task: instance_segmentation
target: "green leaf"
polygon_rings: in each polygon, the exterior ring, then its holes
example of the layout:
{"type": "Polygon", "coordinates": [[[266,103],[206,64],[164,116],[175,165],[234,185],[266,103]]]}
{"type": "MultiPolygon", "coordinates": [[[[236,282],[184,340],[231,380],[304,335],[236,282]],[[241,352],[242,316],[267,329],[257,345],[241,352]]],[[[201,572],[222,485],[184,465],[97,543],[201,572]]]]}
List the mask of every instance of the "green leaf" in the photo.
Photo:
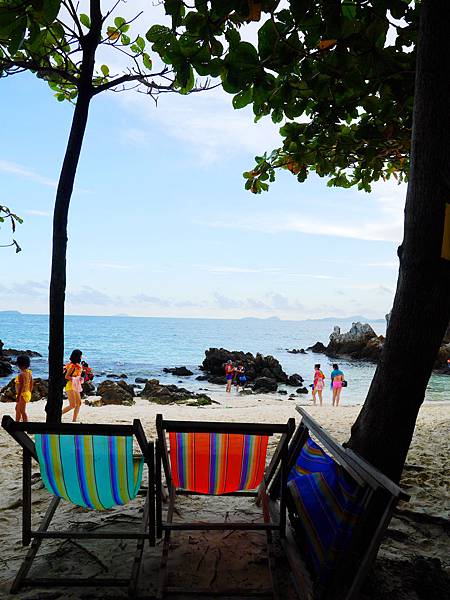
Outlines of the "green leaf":
{"type": "Polygon", "coordinates": [[[126,25],[126,20],[122,17],[116,17],[114,20],[114,25],[115,25],[117,29],[121,29],[123,32],[123,26],[126,25]]]}
{"type": "Polygon", "coordinates": [[[356,7],[353,1],[351,0],[344,0],[343,4],[342,5],[342,14],[345,19],[350,20],[354,19],[356,15],[356,7]]]}
{"type": "Polygon", "coordinates": [[[89,16],[87,14],[81,13],[79,17],[80,21],[86,28],[90,29],[91,25],[89,16]]]}
{"type": "Polygon", "coordinates": [[[252,87],[248,87],[247,89],[235,95],[232,101],[233,106],[236,110],[244,107],[248,105],[252,100],[253,92],[252,87]]]}
{"type": "Polygon", "coordinates": [[[121,41],[123,45],[128,45],[132,42],[131,41],[130,37],[125,34],[122,34],[121,37],[121,41]]]}
{"type": "Polygon", "coordinates": [[[100,68],[101,71],[105,77],[108,77],[110,71],[108,66],[104,64],[102,64],[100,68]]]}
{"type": "Polygon", "coordinates": [[[135,43],[141,50],[144,50],[145,46],[145,40],[140,36],[138,36],[135,43]]]}
{"type": "Polygon", "coordinates": [[[144,66],[150,71],[152,70],[152,61],[147,53],[143,53],[142,57],[144,66]]]}

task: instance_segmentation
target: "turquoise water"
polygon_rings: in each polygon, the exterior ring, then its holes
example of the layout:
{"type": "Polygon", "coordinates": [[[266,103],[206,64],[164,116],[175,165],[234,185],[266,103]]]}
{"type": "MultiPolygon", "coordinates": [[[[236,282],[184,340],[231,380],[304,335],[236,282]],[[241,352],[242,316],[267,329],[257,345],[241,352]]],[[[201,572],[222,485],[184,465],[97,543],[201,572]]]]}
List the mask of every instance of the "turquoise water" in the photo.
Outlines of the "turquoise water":
{"type": "MultiPolygon", "coordinates": [[[[352,323],[348,321],[290,321],[249,319],[235,320],[157,318],[135,317],[111,317],[67,316],[65,330],[66,359],[74,347],[83,350],[83,357],[93,368],[95,373],[126,373],[130,382],[136,377],[155,377],[166,383],[176,383],[178,378],[162,373],[162,368],[185,365],[194,372],[194,376],[183,379],[184,385],[193,391],[200,387],[215,388],[209,383],[195,381],[206,349],[210,347],[222,347],[232,350],[240,350],[274,355],[288,374],[299,373],[308,385],[312,380],[313,367],[316,362],[321,363],[324,373],[329,376],[332,361],[322,354],[293,355],[286,352],[287,348],[306,348],[319,340],[326,344],[334,325],[339,325],[342,331],[348,330],[352,323]]],[[[35,377],[47,377],[48,317],[44,315],[29,315],[9,313],[0,313],[0,336],[6,347],[35,350],[44,355],[42,359],[32,359],[32,368],[35,377]]],[[[349,383],[342,395],[343,403],[353,404],[363,402],[376,366],[365,362],[340,360],[339,364],[349,383]]],[[[450,376],[432,375],[425,400],[434,401],[450,400],[450,376]]],[[[370,323],[378,334],[385,334],[385,323],[381,321],[370,323]]],[[[330,392],[326,388],[324,395],[329,400],[330,392]]],[[[105,377],[97,375],[96,383],[105,377]]]]}

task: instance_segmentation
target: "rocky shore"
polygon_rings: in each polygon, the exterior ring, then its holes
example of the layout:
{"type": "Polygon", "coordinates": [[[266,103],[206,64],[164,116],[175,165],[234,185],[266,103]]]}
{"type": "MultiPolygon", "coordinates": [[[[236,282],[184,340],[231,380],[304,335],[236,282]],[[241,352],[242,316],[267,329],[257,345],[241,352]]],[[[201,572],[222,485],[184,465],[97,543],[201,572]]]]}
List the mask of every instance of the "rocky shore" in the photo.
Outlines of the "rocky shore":
{"type": "Polygon", "coordinates": [[[234,365],[242,363],[244,367],[249,387],[254,391],[260,393],[276,392],[279,383],[298,388],[305,391],[298,391],[298,393],[307,393],[307,389],[302,386],[304,379],[298,374],[287,375],[278,360],[270,355],[264,356],[258,352],[255,356],[249,352],[245,353],[241,351],[232,351],[222,348],[211,348],[205,351],[205,357],[200,368],[205,374],[196,378],[201,381],[203,380],[216,384],[226,384],[225,369],[225,365],[229,359],[234,365]]]}
{"type": "MultiPolygon", "coordinates": [[[[326,347],[322,342],[318,342],[307,349],[312,352],[324,354],[331,358],[344,358],[366,360],[377,362],[381,354],[385,338],[377,335],[370,325],[359,322],[354,322],[348,332],[341,333],[340,327],[336,326],[330,336],[328,345],[326,347]]],[[[447,359],[450,358],[450,324],[449,324],[438,353],[434,366],[435,371],[446,374],[450,374],[450,370],[447,365],[447,359]]],[[[386,315],[387,322],[390,315],[386,315]]]]}

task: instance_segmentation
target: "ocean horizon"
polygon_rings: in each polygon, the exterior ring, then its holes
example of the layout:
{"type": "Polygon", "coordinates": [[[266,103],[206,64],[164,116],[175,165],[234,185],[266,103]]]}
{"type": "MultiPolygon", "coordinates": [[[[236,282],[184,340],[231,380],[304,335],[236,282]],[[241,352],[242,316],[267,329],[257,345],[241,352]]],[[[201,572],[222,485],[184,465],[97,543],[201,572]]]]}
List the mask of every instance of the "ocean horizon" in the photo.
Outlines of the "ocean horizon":
{"type": "MultiPolygon", "coordinates": [[[[289,354],[287,349],[310,347],[319,340],[326,345],[335,325],[339,326],[342,332],[347,331],[355,319],[369,323],[378,335],[385,335],[386,319],[368,319],[358,315],[344,318],[340,317],[300,320],[283,320],[276,317],[227,319],[177,317],[103,316],[65,315],[65,361],[75,347],[83,350],[83,359],[88,362],[96,374],[95,383],[102,381],[109,374],[126,374],[128,383],[133,383],[136,377],[157,378],[163,383],[182,383],[183,387],[196,391],[200,389],[218,389],[214,385],[196,380],[207,349],[213,347],[270,355],[278,359],[288,375],[297,373],[303,377],[307,388],[312,381],[314,364],[320,363],[329,383],[329,375],[336,360],[319,353],[289,354]],[[194,372],[193,376],[180,378],[163,372],[164,367],[184,366],[194,372]]],[[[5,348],[38,351],[43,357],[31,359],[34,377],[48,377],[48,315],[23,313],[16,311],[0,311],[0,336],[5,348]]],[[[376,365],[367,361],[337,359],[349,383],[342,395],[342,404],[358,404],[364,402],[376,365]]],[[[449,378],[444,375],[432,374],[426,395],[426,401],[448,401],[449,378]]],[[[324,394],[325,401],[329,401],[330,391],[327,385],[324,394]]],[[[0,387],[10,381],[7,377],[0,379],[0,387]]],[[[278,386],[292,393],[296,389],[278,386]]],[[[305,399],[307,395],[299,395],[299,399],[305,399]]]]}

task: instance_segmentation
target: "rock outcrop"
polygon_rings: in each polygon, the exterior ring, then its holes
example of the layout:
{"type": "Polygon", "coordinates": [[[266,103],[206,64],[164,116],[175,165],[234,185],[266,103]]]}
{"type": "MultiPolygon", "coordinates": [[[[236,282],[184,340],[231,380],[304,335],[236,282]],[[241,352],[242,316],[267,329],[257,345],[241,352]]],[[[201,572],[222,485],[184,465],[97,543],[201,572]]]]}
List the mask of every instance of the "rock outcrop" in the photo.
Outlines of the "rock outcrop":
{"type": "Polygon", "coordinates": [[[321,342],[316,342],[315,344],[307,348],[307,350],[309,350],[313,352],[314,353],[326,353],[327,347],[321,342]]]}
{"type": "Polygon", "coordinates": [[[357,322],[352,324],[352,326],[348,332],[341,333],[339,326],[335,326],[333,332],[330,336],[330,342],[325,353],[331,357],[345,357],[375,360],[379,358],[382,348],[384,340],[384,336],[377,336],[370,325],[357,322]]]}
{"type": "Polygon", "coordinates": [[[12,367],[9,361],[0,359],[0,377],[5,377],[10,375],[14,372],[13,371],[12,367]]]}
{"type": "Polygon", "coordinates": [[[105,380],[98,385],[97,391],[97,395],[101,397],[101,401],[102,405],[123,405],[130,406],[134,404],[133,394],[131,393],[120,384],[125,382],[116,383],[109,380],[105,380]]]}
{"type": "Polygon", "coordinates": [[[191,392],[185,388],[181,388],[175,385],[166,385],[160,384],[159,380],[155,379],[149,379],[146,383],[144,389],[139,396],[152,402],[160,404],[170,404],[174,403],[183,404],[196,405],[200,406],[212,404],[214,402],[205,394],[199,394],[191,392]]]}
{"type": "MultiPolygon", "coordinates": [[[[47,397],[48,393],[48,379],[35,378],[33,381],[33,389],[32,393],[31,402],[35,402],[47,397]]],[[[9,383],[0,390],[0,402],[16,402],[15,379],[12,379],[9,383]]]]}
{"type": "Polygon", "coordinates": [[[303,348],[299,349],[295,349],[295,348],[291,350],[290,349],[286,349],[287,352],[291,354],[306,354],[306,352],[303,348]]]}
{"type": "Polygon", "coordinates": [[[275,378],[263,377],[256,378],[253,384],[252,388],[253,392],[258,393],[268,393],[277,391],[278,384],[275,378]]]}
{"type": "Polygon", "coordinates": [[[170,373],[177,376],[189,376],[193,375],[193,372],[186,368],[186,366],[182,366],[180,367],[169,368],[165,368],[164,367],[163,372],[168,373],[170,373]]]}
{"type": "MultiPolygon", "coordinates": [[[[295,383],[289,383],[289,377],[284,371],[279,361],[272,356],[264,356],[258,352],[255,357],[253,354],[240,351],[230,351],[223,348],[211,348],[205,351],[205,358],[200,368],[203,370],[207,377],[207,381],[211,383],[222,384],[226,382],[224,367],[227,361],[230,360],[235,364],[241,362],[243,363],[248,383],[251,385],[259,379],[264,378],[264,380],[273,380],[276,384],[281,383],[298,386],[301,382],[297,380],[295,383]]],[[[265,388],[271,388],[267,391],[272,391],[277,390],[273,383],[266,383],[265,388]]],[[[262,384],[259,385],[258,391],[262,391],[262,384]]],[[[295,377],[301,378],[297,374],[295,377]]]]}
{"type": "MultiPolygon", "coordinates": [[[[341,333],[339,326],[335,326],[333,332],[330,336],[330,343],[325,347],[320,341],[307,349],[325,354],[332,358],[339,357],[370,360],[375,362],[379,359],[385,339],[382,335],[378,337],[370,325],[357,322],[352,324],[352,326],[348,332],[341,333]]],[[[447,361],[450,357],[450,323],[449,323],[433,367],[437,371],[446,374],[450,374],[450,370],[447,361]]],[[[389,324],[390,312],[386,317],[387,324],[389,324]]]]}

